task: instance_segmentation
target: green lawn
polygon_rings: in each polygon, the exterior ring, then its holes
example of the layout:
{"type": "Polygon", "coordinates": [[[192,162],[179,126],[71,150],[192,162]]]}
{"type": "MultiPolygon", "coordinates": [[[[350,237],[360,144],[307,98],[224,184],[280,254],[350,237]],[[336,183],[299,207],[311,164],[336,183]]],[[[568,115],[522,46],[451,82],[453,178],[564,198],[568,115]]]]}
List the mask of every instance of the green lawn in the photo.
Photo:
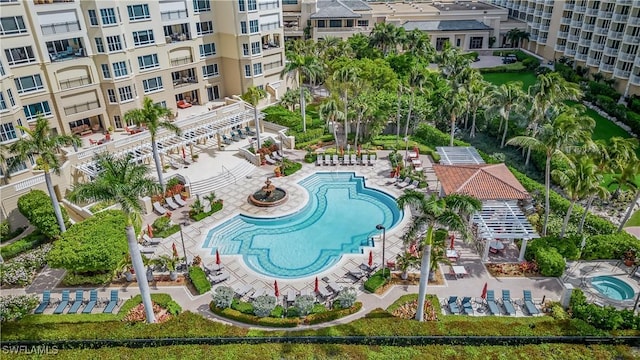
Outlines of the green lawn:
{"type": "Polygon", "coordinates": [[[640,226],[640,210],[637,210],[629,219],[625,225],[625,227],[640,226]]]}
{"type": "Polygon", "coordinates": [[[518,73],[489,73],[483,74],[484,79],[489,82],[495,85],[501,85],[513,81],[523,81],[523,90],[528,91],[529,87],[536,83],[536,75],[532,72],[520,72],[518,73]]]}

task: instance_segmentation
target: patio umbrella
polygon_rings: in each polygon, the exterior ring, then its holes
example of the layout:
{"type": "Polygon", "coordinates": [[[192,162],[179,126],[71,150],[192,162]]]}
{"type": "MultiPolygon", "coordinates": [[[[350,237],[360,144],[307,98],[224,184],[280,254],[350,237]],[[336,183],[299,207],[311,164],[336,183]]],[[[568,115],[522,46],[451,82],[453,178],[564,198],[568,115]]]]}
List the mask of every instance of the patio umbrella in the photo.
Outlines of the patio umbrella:
{"type": "Polygon", "coordinates": [[[219,252],[216,248],[216,263],[218,266],[221,262],[219,252]]]}
{"type": "Polygon", "coordinates": [[[360,156],[361,152],[361,145],[358,145],[357,150],[357,156],[360,156]]]}
{"type": "Polygon", "coordinates": [[[148,236],[152,238],[153,236],[152,228],[150,224],[148,224],[147,227],[148,236]]]}
{"type": "Polygon", "coordinates": [[[186,153],[184,145],[182,148],[182,155],[183,159],[186,159],[186,153]]]}
{"type": "Polygon", "coordinates": [[[176,245],[177,244],[173,243],[172,246],[173,255],[175,258],[179,257],[176,245]]]}
{"type": "Polygon", "coordinates": [[[417,157],[419,154],[419,148],[416,146],[414,146],[414,151],[417,157]]]}
{"type": "Polygon", "coordinates": [[[482,292],[481,297],[484,299],[486,299],[487,294],[488,284],[485,282],[482,292]]]}
{"type": "Polygon", "coordinates": [[[372,251],[370,251],[368,261],[368,266],[371,267],[373,266],[373,255],[372,251]]]}
{"type": "Polygon", "coordinates": [[[316,294],[319,290],[319,281],[317,276],[315,279],[315,285],[314,292],[316,292],[316,294]]]}
{"type": "Polygon", "coordinates": [[[454,250],[454,246],[455,236],[456,235],[452,234],[450,236],[450,249],[453,250],[454,250]]]}
{"type": "Polygon", "coordinates": [[[278,280],[274,281],[274,289],[275,297],[279,297],[280,294],[277,281],[278,280]]]}
{"type": "Polygon", "coordinates": [[[342,147],[340,147],[340,155],[343,156],[344,156],[344,148],[342,147]]]}

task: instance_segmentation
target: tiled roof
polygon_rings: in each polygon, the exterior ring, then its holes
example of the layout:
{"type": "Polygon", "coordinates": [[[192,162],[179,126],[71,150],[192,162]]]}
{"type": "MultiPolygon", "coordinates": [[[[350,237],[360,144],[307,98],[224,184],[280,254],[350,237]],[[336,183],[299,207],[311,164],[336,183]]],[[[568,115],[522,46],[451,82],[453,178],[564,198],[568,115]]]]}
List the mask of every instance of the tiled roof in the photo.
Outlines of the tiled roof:
{"type": "Polygon", "coordinates": [[[441,20],[439,21],[407,21],[402,26],[405,30],[410,31],[416,29],[423,31],[457,31],[480,30],[491,30],[492,28],[483,23],[476,20],[441,20]]]}
{"type": "Polygon", "coordinates": [[[357,14],[352,10],[362,10],[360,5],[356,6],[357,1],[345,1],[345,2],[338,0],[319,0],[317,3],[317,11],[309,17],[312,19],[329,19],[352,18],[360,18],[362,14],[357,14]]]}
{"type": "Polygon", "coordinates": [[[456,193],[470,195],[482,200],[493,200],[524,199],[529,198],[529,194],[504,164],[454,165],[446,165],[434,164],[433,167],[436,174],[445,194],[456,193]]]}

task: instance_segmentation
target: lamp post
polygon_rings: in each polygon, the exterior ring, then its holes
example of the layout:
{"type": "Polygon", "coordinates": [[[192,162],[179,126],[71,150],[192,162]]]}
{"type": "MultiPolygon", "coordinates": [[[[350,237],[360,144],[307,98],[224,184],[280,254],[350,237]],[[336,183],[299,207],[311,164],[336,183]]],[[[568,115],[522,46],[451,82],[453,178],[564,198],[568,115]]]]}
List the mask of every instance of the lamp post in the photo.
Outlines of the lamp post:
{"type": "Polygon", "coordinates": [[[187,226],[189,223],[185,221],[179,225],[181,241],[184,255],[185,267],[185,268],[188,274],[188,263],[186,249],[184,241],[183,230],[183,226],[187,226]]]}
{"type": "Polygon", "coordinates": [[[381,224],[379,224],[375,226],[377,230],[382,230],[382,261],[383,277],[386,278],[386,274],[385,251],[386,231],[386,228],[381,224]]]}

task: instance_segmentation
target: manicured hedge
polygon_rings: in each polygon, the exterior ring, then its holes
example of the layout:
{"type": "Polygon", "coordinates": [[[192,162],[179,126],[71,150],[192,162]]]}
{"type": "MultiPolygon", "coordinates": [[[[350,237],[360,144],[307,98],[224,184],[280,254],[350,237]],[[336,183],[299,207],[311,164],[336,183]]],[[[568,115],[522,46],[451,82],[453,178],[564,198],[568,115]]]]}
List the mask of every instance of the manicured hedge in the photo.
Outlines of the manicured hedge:
{"type": "Polygon", "coordinates": [[[386,278],[382,275],[382,269],[378,271],[368,279],[364,282],[364,289],[372,293],[374,293],[377,289],[385,284],[387,280],[390,276],[390,270],[387,268],[385,268],[386,278]]]}
{"type": "Polygon", "coordinates": [[[635,249],[636,253],[640,253],[640,240],[629,234],[623,231],[624,232],[602,235],[591,236],[587,239],[581,257],[584,260],[613,259],[622,259],[623,253],[630,249],[635,249]]]}
{"type": "Polygon", "coordinates": [[[0,254],[5,261],[34,248],[40,245],[49,241],[49,239],[39,231],[36,231],[28,235],[21,239],[0,248],[0,254]]]}
{"type": "Polygon", "coordinates": [[[261,325],[261,326],[276,327],[289,328],[298,326],[299,322],[300,322],[298,318],[286,318],[258,317],[254,315],[246,314],[230,308],[221,309],[215,306],[214,302],[210,302],[210,309],[213,313],[222,317],[248,324],[261,325]]]}
{"type": "Polygon", "coordinates": [[[536,261],[541,274],[542,276],[558,277],[562,275],[566,266],[566,262],[556,249],[552,247],[553,248],[538,248],[536,252],[536,261]]]}
{"type": "Polygon", "coordinates": [[[526,261],[531,261],[535,259],[535,255],[538,249],[548,249],[553,248],[564,258],[568,260],[578,260],[580,257],[580,248],[581,238],[577,236],[567,237],[561,239],[555,236],[548,236],[541,238],[530,240],[527,245],[525,256],[526,261]]]}
{"type": "Polygon", "coordinates": [[[219,211],[223,208],[223,202],[221,201],[215,201],[211,206],[211,207],[210,211],[206,212],[199,213],[192,216],[190,217],[195,221],[199,221],[219,211]]]}
{"type": "Polygon", "coordinates": [[[338,319],[355,313],[359,311],[362,307],[362,302],[357,302],[352,306],[345,309],[339,309],[331,310],[319,313],[311,314],[307,316],[304,321],[305,323],[310,325],[322,323],[338,319]]]}
{"type": "MultiPolygon", "coordinates": [[[[29,221],[47,237],[52,239],[57,237],[60,235],[60,231],[55,214],[51,199],[48,194],[40,190],[33,190],[18,199],[18,208],[21,214],[25,216],[29,221]]],[[[61,210],[64,221],[68,228],[70,225],[69,218],[65,208],[61,206],[61,210]]]]}
{"type": "Polygon", "coordinates": [[[618,310],[611,306],[606,306],[602,307],[591,303],[587,303],[584,293],[579,289],[574,289],[570,301],[570,306],[573,317],[584,321],[590,325],[598,329],[606,330],[627,329],[636,330],[640,329],[640,316],[635,315],[633,310],[618,310]]]}
{"type": "Polygon", "coordinates": [[[199,294],[204,294],[211,290],[211,284],[207,278],[205,273],[203,269],[198,266],[190,266],[189,269],[189,278],[199,294]]]}

